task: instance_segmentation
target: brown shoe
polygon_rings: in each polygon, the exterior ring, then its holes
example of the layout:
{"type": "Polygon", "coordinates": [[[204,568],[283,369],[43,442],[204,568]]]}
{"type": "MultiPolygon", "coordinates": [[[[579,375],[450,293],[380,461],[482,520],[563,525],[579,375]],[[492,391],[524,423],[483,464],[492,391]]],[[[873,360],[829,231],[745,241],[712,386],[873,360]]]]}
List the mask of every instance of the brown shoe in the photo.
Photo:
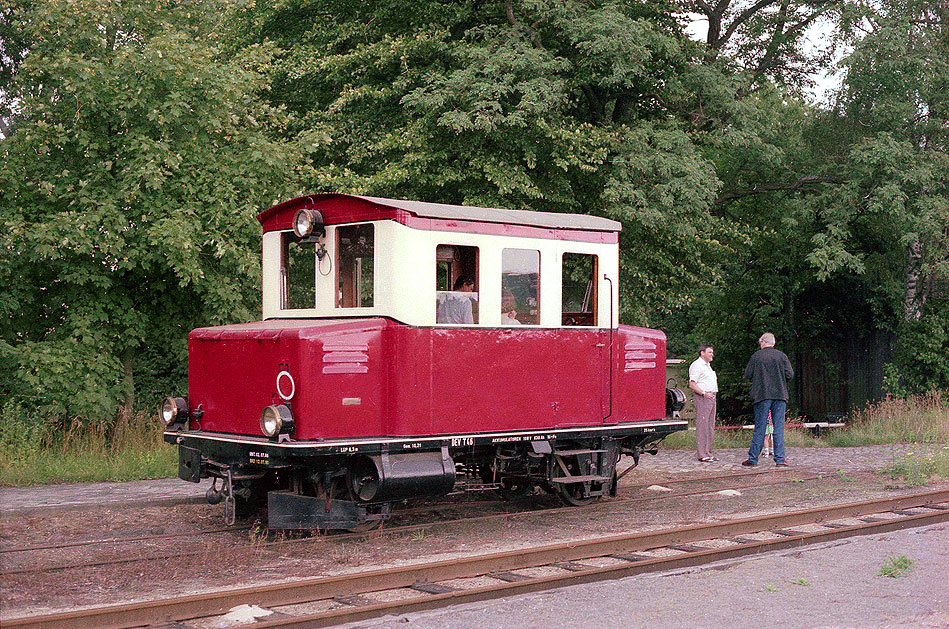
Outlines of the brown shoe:
{"type": "Polygon", "coordinates": [[[755,466],[758,464],[754,463],[753,464],[750,460],[746,460],[741,463],[742,466],[752,467],[750,466],[755,466]]]}
{"type": "Polygon", "coordinates": [[[789,465],[789,464],[785,462],[780,462],[782,463],[776,463],[776,467],[788,467],[789,465]]]}

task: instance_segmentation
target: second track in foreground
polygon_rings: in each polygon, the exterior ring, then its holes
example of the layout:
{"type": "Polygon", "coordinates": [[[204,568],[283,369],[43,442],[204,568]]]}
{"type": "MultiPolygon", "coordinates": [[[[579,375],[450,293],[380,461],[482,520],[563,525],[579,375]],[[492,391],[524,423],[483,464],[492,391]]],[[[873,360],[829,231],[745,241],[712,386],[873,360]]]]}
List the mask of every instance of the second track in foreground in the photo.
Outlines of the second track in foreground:
{"type": "Polygon", "coordinates": [[[390,614],[403,613],[577,584],[619,578],[651,571],[667,570],[858,535],[882,532],[949,521],[949,491],[943,490],[898,497],[653,532],[622,535],[356,574],[109,607],[38,617],[5,619],[4,626],[17,627],[112,626],[137,626],[172,621],[181,622],[220,614],[240,604],[255,604],[278,612],[278,618],[254,624],[259,627],[327,626],[390,614]]]}

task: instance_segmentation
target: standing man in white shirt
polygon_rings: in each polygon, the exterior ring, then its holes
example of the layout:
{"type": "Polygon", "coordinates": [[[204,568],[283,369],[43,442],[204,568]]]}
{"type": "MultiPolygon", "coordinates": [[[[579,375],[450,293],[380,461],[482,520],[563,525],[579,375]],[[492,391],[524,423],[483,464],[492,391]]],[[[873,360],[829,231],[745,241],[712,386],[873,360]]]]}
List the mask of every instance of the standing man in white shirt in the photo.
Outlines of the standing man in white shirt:
{"type": "Polygon", "coordinates": [[[717,457],[713,456],[712,451],[714,432],[714,425],[717,409],[716,397],[718,390],[716,374],[709,364],[713,361],[714,351],[712,345],[702,344],[699,348],[699,357],[689,367],[689,387],[694,393],[693,402],[696,412],[696,436],[698,460],[702,462],[718,461],[717,457]]]}

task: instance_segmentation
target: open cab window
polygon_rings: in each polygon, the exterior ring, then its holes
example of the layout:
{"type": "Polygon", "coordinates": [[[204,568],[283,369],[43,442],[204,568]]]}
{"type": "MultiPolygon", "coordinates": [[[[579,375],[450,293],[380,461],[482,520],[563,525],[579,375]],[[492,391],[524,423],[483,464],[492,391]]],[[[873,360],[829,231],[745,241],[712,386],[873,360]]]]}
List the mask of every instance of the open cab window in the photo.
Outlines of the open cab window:
{"type": "Polygon", "coordinates": [[[291,232],[283,234],[282,243],[280,275],[280,309],[311,309],[316,307],[316,243],[299,239],[291,232]]]}
{"type": "Polygon", "coordinates": [[[479,319],[478,258],[478,247],[441,244],[436,247],[436,322],[440,324],[477,324],[479,319]]]}
{"type": "Polygon", "coordinates": [[[594,326],[597,322],[597,305],[598,301],[597,288],[598,267],[597,256],[593,255],[572,253],[564,253],[562,268],[562,326],[594,326]]]}
{"type": "Polygon", "coordinates": [[[359,225],[341,226],[336,229],[337,241],[337,258],[336,262],[337,276],[337,292],[336,307],[341,308],[370,307],[374,306],[374,224],[361,224],[359,225]]]}

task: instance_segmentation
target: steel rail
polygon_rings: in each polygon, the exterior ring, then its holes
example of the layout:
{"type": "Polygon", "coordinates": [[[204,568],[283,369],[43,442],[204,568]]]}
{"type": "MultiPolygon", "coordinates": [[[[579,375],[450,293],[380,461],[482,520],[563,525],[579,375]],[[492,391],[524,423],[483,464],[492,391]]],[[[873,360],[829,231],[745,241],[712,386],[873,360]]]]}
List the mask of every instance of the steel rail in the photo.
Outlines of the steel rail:
{"type": "Polygon", "coordinates": [[[522,581],[507,582],[475,588],[422,596],[412,599],[371,604],[294,617],[282,614],[279,620],[255,622],[254,628],[285,627],[325,627],[393,614],[401,614],[481,601],[575,585],[617,579],[644,573],[686,568],[766,552],[809,545],[859,535],[884,532],[949,521],[949,512],[911,516],[882,522],[865,523],[818,533],[804,533],[779,539],[746,543],[731,547],[687,552],[676,556],[630,561],[628,565],[601,567],[584,567],[579,563],[580,570],[572,568],[566,574],[529,578],[522,581]]]}
{"type": "Polygon", "coordinates": [[[700,550],[672,557],[651,559],[633,558],[626,566],[582,569],[561,577],[544,577],[482,588],[431,595],[417,601],[377,604],[314,615],[260,622],[254,626],[321,626],[357,620],[379,614],[424,609],[578,583],[617,578],[649,570],[668,569],[849,536],[949,521],[949,508],[935,506],[932,513],[904,516],[852,526],[839,526],[817,533],[801,533],[784,530],[789,527],[949,503],[949,490],[938,490],[893,498],[879,499],[805,510],[653,532],[628,534],[423,564],[260,587],[249,587],[219,592],[46,615],[3,619],[4,627],[67,627],[79,624],[101,627],[130,627],[216,615],[243,603],[271,607],[330,599],[340,596],[393,589],[466,577],[502,573],[520,569],[640,551],[724,537],[730,540],[743,534],[782,530],[781,539],[740,543],[724,549],[700,550]]]}
{"type": "MultiPolygon", "coordinates": [[[[504,519],[540,513],[549,514],[574,512],[577,507],[555,507],[523,511],[505,512],[467,518],[457,518],[399,526],[357,533],[345,533],[305,538],[267,541],[259,545],[262,549],[328,541],[343,541],[366,538],[370,536],[403,534],[453,524],[504,519]]],[[[33,566],[0,570],[0,577],[58,571],[146,561],[157,561],[197,555],[202,551],[179,551],[160,554],[75,563],[64,563],[46,566],[33,566]]],[[[244,526],[177,534],[149,536],[133,538],[116,538],[13,549],[5,552],[26,552],[95,544],[122,543],[134,541],[146,541],[184,537],[195,537],[205,534],[246,530],[252,527],[244,526]]],[[[686,497],[721,491],[722,487],[649,496],[624,498],[587,506],[585,509],[611,508],[621,504],[686,497]]],[[[767,472],[752,472],[739,474],[724,474],[707,477],[664,481],[665,485],[706,482],[717,480],[742,480],[746,477],[761,475],[767,472]]],[[[739,486],[731,489],[758,489],[783,483],[817,479],[821,475],[802,476],[763,485],[739,486]]],[[[470,505],[482,505],[496,502],[501,505],[516,504],[516,500],[462,502],[457,504],[447,503],[460,508],[470,505]]],[[[631,489],[645,489],[648,485],[640,485],[631,489]]],[[[405,515],[402,510],[395,515],[405,515]]]]}

